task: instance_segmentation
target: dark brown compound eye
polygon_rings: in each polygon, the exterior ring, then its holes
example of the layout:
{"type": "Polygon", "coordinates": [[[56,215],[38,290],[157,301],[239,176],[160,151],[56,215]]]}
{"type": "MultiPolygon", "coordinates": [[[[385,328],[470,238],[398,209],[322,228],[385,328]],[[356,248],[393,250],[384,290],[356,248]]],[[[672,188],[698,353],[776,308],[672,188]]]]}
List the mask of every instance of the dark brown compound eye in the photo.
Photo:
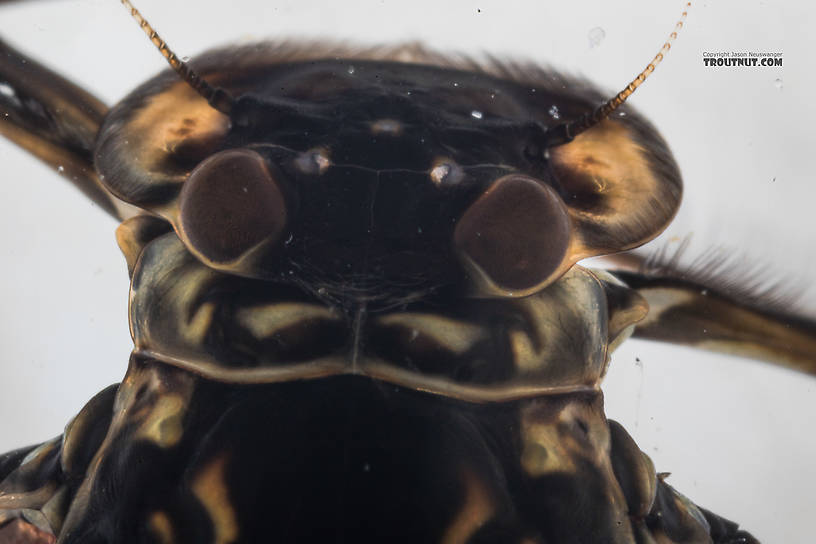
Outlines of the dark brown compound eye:
{"type": "Polygon", "coordinates": [[[469,207],[456,225],[453,242],[468,262],[488,277],[491,283],[502,290],[512,292],[532,289],[546,281],[562,266],[571,241],[571,223],[565,204],[553,189],[538,180],[522,175],[509,175],[498,180],[469,207]]]}
{"type": "Polygon", "coordinates": [[[288,215],[285,196],[280,181],[280,176],[274,173],[262,156],[252,150],[238,149],[220,152],[205,160],[194,169],[185,183],[180,196],[180,227],[182,238],[201,258],[216,265],[235,261],[257,247],[270,245],[279,241],[287,225],[288,215]]]}

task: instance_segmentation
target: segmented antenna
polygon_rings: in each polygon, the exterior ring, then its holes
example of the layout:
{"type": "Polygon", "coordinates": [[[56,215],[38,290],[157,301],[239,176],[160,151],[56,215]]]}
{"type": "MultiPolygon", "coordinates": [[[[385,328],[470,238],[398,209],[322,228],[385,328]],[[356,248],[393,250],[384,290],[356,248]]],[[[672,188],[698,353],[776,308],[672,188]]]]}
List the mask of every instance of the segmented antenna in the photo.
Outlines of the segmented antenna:
{"type": "Polygon", "coordinates": [[[625,102],[628,97],[641,85],[663,59],[670,49],[687,17],[687,11],[692,2],[687,2],[684,10],[670,35],[657,54],[642,72],[614,97],[590,113],[585,114],[573,121],[559,125],[548,131],[546,136],[548,147],[560,145],[572,141],[574,137],[601,122],[625,102]]]}
{"type": "Polygon", "coordinates": [[[131,15],[138,23],[145,33],[177,74],[199,94],[208,101],[211,106],[222,113],[229,115],[234,103],[234,98],[222,88],[214,87],[196,73],[188,64],[177,57],[174,53],[129,0],[121,0],[122,4],[130,11],[131,15]]]}

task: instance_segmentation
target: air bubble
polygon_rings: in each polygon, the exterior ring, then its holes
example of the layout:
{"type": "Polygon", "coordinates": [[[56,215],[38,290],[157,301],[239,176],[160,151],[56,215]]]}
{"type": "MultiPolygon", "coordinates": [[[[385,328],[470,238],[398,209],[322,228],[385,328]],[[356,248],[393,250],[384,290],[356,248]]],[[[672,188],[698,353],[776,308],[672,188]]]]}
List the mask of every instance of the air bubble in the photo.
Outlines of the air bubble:
{"type": "Polygon", "coordinates": [[[600,27],[595,27],[588,31],[588,36],[590,48],[593,48],[599,46],[605,37],[605,31],[600,27]]]}
{"type": "Polygon", "coordinates": [[[560,113],[558,108],[556,105],[552,105],[550,109],[548,111],[549,115],[554,119],[560,119],[560,113]]]}
{"type": "Polygon", "coordinates": [[[347,70],[347,72],[349,75],[353,75],[355,72],[355,67],[352,65],[350,65],[347,70]]]}
{"type": "Polygon", "coordinates": [[[16,93],[15,92],[13,88],[8,84],[4,82],[0,82],[0,95],[2,95],[8,97],[14,97],[16,93]]]}
{"type": "Polygon", "coordinates": [[[57,170],[59,173],[63,173],[65,169],[64,168],[62,165],[59,165],[57,169],[57,170]]]}
{"type": "Polygon", "coordinates": [[[483,114],[482,112],[477,110],[473,110],[472,112],[471,110],[471,116],[476,119],[481,119],[483,118],[483,114]]]}

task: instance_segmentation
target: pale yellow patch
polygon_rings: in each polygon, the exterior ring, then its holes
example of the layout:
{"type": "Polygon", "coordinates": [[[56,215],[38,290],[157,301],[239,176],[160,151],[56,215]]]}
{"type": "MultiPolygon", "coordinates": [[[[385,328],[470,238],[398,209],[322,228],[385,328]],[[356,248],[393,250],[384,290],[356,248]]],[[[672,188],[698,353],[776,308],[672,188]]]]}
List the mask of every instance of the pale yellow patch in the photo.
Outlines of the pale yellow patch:
{"type": "Polygon", "coordinates": [[[166,394],[158,397],[155,403],[141,425],[136,435],[137,438],[147,439],[163,448],[171,447],[178,443],[183,433],[183,418],[185,411],[185,401],[180,395],[166,394]]]}
{"type": "Polygon", "coordinates": [[[295,303],[276,303],[266,306],[242,308],[236,312],[236,319],[243,326],[256,338],[261,339],[267,338],[281,330],[302,323],[318,320],[337,320],[336,314],[326,307],[309,304],[295,303]]]}
{"type": "MultiPolygon", "coordinates": [[[[216,307],[211,301],[200,305],[197,309],[192,317],[184,324],[180,330],[183,331],[184,338],[194,344],[198,344],[203,343],[206,335],[210,328],[216,307]]],[[[193,284],[198,288],[197,282],[193,284]]]]}
{"type": "Polygon", "coordinates": [[[239,534],[237,517],[234,509],[230,501],[228,490],[225,479],[225,469],[227,461],[227,455],[222,455],[214,459],[199,472],[192,484],[193,493],[199,500],[207,511],[213,523],[215,544],[227,544],[236,542],[239,534]]]}
{"type": "MultiPolygon", "coordinates": [[[[554,148],[551,152],[553,163],[559,168],[564,168],[581,177],[587,184],[591,185],[596,193],[606,197],[605,206],[613,209],[615,213],[631,212],[633,206],[643,204],[643,195],[652,193],[659,185],[649,165],[642,147],[636,143],[628,128],[619,123],[603,122],[592,129],[581,134],[568,144],[554,148]]],[[[574,211],[574,213],[594,217],[598,216],[597,212],[589,211],[574,211]]],[[[604,213],[605,218],[612,215],[604,213]]]]}
{"type": "Polygon", "coordinates": [[[574,462],[563,448],[559,446],[548,436],[546,430],[538,429],[538,432],[533,431],[526,435],[521,457],[521,464],[527,474],[533,477],[537,477],[552,473],[560,472],[573,473],[576,468],[574,462]]]}
{"type": "Polygon", "coordinates": [[[591,197],[586,203],[588,207],[574,206],[567,200],[571,217],[579,222],[576,252],[586,257],[610,253],[639,246],[657,235],[671,220],[679,204],[681,192],[679,180],[668,177],[658,177],[650,162],[650,152],[637,142],[637,137],[625,124],[606,120],[579,135],[573,141],[550,150],[551,162],[555,176],[561,181],[567,193],[590,194],[601,197],[602,205],[591,204],[591,197]],[[598,235],[601,228],[607,233],[598,235]],[[589,231],[587,225],[596,227],[589,231]]]}
{"type": "Polygon", "coordinates": [[[516,366],[519,370],[528,372],[536,370],[541,367],[540,355],[534,346],[531,337],[526,331],[514,330],[509,333],[509,338],[510,346],[516,366]]]}
{"type": "Polygon", "coordinates": [[[446,530],[441,540],[441,544],[465,544],[478,529],[493,517],[495,510],[495,505],[493,499],[482,481],[469,471],[464,471],[462,479],[465,485],[465,499],[461,509],[446,530]]]}
{"type": "Polygon", "coordinates": [[[665,312],[667,312],[679,306],[693,303],[695,299],[695,294],[682,289],[668,288],[649,288],[640,292],[648,302],[649,311],[647,315],[637,326],[646,327],[659,322],[665,312]]]}
{"type": "Polygon", "coordinates": [[[161,544],[173,544],[175,541],[172,523],[167,513],[162,511],[156,511],[151,514],[148,520],[148,527],[161,544]]]}
{"type": "Polygon", "coordinates": [[[395,313],[379,318],[378,323],[385,326],[395,326],[414,331],[416,335],[426,336],[453,353],[460,354],[471,348],[475,343],[486,335],[485,331],[482,327],[458,320],[432,314],[412,313],[395,313]]]}
{"type": "Polygon", "coordinates": [[[214,109],[192,89],[183,82],[179,82],[166,91],[150,98],[149,105],[136,113],[130,123],[129,129],[135,142],[155,142],[159,145],[133,147],[134,155],[131,160],[145,165],[152,170],[162,170],[165,157],[189,141],[206,142],[215,150],[215,143],[220,141],[228,131],[230,124],[228,116],[214,109]]]}

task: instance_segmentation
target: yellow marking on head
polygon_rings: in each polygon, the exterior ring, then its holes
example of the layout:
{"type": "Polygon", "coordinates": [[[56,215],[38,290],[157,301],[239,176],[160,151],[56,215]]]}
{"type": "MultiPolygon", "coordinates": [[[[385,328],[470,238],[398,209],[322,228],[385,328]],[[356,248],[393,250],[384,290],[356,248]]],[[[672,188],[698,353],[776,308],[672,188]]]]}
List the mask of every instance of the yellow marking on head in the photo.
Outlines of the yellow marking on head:
{"type": "MultiPolygon", "coordinates": [[[[169,315],[176,314],[177,322],[174,326],[184,341],[191,345],[198,345],[203,343],[212,323],[216,307],[214,302],[198,302],[203,290],[210,285],[216,275],[214,271],[204,266],[200,266],[184,272],[183,282],[179,282],[164,291],[163,296],[168,300],[167,307],[173,310],[167,310],[169,315]]],[[[157,276],[166,276],[173,272],[169,266],[165,269],[158,269],[152,272],[156,275],[147,280],[159,284],[164,281],[164,277],[156,278],[157,276]]]]}
{"type": "Polygon", "coordinates": [[[235,511],[230,501],[229,494],[225,479],[225,469],[228,455],[224,454],[214,459],[197,474],[192,484],[192,491],[207,511],[212,521],[215,535],[214,544],[228,544],[236,542],[239,534],[237,516],[235,511]]]}
{"type": "MultiPolygon", "coordinates": [[[[602,195],[607,199],[605,204],[617,213],[628,213],[636,201],[632,198],[635,194],[652,192],[658,184],[644,154],[644,150],[634,139],[629,129],[622,124],[605,121],[592,130],[582,134],[569,144],[557,148],[551,151],[554,161],[559,167],[568,169],[571,175],[567,185],[567,190],[578,190],[602,195]]],[[[596,216],[594,212],[587,215],[596,216]]]]}
{"type": "Polygon", "coordinates": [[[152,408],[143,421],[135,437],[146,439],[163,448],[172,447],[178,443],[183,433],[183,419],[185,412],[185,401],[180,395],[166,394],[158,397],[152,408]]]}
{"type": "Polygon", "coordinates": [[[137,112],[130,124],[132,139],[137,143],[151,141],[159,145],[139,147],[135,144],[133,149],[140,149],[138,160],[152,170],[162,170],[164,161],[169,154],[180,152],[186,146],[191,147],[195,146],[194,154],[201,155],[201,160],[216,150],[229,128],[229,117],[214,109],[192,89],[182,82],[178,82],[159,94],[150,97],[148,105],[137,112]]]}
{"type": "Polygon", "coordinates": [[[433,314],[413,313],[393,313],[379,319],[377,323],[387,327],[396,326],[408,330],[415,331],[414,337],[421,335],[432,339],[442,347],[456,354],[463,353],[472,347],[478,341],[486,336],[486,332],[482,327],[463,321],[433,314]]]}
{"type": "Polygon", "coordinates": [[[679,205],[681,190],[679,179],[663,176],[650,161],[651,152],[640,144],[635,133],[623,123],[605,120],[592,129],[577,136],[573,141],[549,150],[554,172],[567,195],[565,199],[571,217],[576,222],[580,240],[578,254],[592,256],[638,246],[656,236],[671,220],[679,205]],[[607,233],[602,236],[587,225],[595,225],[607,233]]]}
{"type": "Polygon", "coordinates": [[[321,320],[337,320],[337,315],[331,309],[321,306],[311,304],[282,302],[263,306],[258,306],[238,309],[236,313],[236,320],[250,332],[256,339],[265,339],[282,330],[295,325],[308,323],[321,320]]]}
{"type": "Polygon", "coordinates": [[[528,372],[537,370],[541,368],[540,351],[533,344],[530,334],[527,331],[515,330],[509,333],[509,339],[510,347],[516,366],[519,370],[528,372]]]}
{"type": "Polygon", "coordinates": [[[495,503],[484,483],[471,470],[464,470],[461,478],[464,484],[465,494],[462,507],[445,531],[440,543],[445,544],[465,544],[477,530],[493,517],[495,510],[495,503]]]}
{"type": "Polygon", "coordinates": [[[213,317],[217,306],[211,302],[207,302],[200,305],[196,310],[192,317],[187,321],[186,326],[180,329],[184,332],[184,337],[192,343],[197,344],[203,343],[213,321],[213,317]]]}

